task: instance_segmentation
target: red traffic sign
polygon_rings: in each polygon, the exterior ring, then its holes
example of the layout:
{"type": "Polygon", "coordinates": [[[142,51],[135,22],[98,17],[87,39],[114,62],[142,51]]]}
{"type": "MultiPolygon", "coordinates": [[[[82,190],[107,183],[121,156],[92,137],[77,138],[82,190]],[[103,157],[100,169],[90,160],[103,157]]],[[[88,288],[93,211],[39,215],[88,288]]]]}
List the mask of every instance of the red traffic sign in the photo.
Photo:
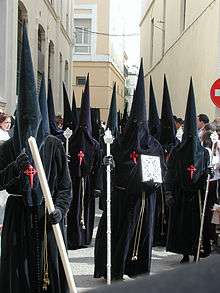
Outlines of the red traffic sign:
{"type": "Polygon", "coordinates": [[[219,79],[215,81],[212,86],[210,92],[211,99],[214,104],[219,108],[220,108],[220,79],[219,79]]]}

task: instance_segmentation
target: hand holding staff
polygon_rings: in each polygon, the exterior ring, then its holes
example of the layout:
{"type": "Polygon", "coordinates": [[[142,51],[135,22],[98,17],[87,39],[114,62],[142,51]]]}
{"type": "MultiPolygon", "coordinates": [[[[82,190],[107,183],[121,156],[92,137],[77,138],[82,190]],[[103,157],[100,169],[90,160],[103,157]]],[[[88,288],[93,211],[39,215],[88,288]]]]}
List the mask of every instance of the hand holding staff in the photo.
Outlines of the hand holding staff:
{"type": "MultiPolygon", "coordinates": [[[[42,190],[44,195],[45,201],[49,214],[53,212],[55,210],[50,191],[41,159],[37,145],[34,137],[29,137],[28,141],[34,161],[38,174],[41,187],[42,190]]],[[[76,287],[75,284],[70,265],[63,239],[59,224],[54,224],[56,225],[52,225],[52,226],[57,244],[60,254],[64,269],[69,288],[71,293],[77,293],[76,287]]]]}

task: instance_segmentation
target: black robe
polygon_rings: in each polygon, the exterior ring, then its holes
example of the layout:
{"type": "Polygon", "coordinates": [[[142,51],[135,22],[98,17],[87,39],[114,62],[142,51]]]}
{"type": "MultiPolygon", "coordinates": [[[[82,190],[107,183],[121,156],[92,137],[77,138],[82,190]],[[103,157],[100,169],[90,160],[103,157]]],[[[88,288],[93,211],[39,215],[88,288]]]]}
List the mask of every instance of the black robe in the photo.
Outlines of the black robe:
{"type": "Polygon", "coordinates": [[[206,185],[207,169],[209,162],[209,155],[207,150],[200,146],[200,152],[198,158],[196,169],[199,169],[197,181],[189,187],[183,185],[185,173],[183,171],[186,167],[184,165],[184,158],[179,149],[181,145],[173,150],[171,154],[167,165],[168,169],[165,178],[165,190],[172,192],[173,204],[169,211],[168,235],[167,238],[167,251],[168,251],[180,254],[191,255],[195,255],[197,251],[200,226],[200,221],[203,204],[206,185]],[[182,176],[180,176],[181,172],[180,170],[182,170],[182,176]]]}
{"type": "Polygon", "coordinates": [[[67,229],[68,239],[68,249],[77,249],[90,244],[91,242],[93,232],[95,216],[95,197],[100,195],[99,171],[100,167],[100,147],[98,142],[94,139],[88,136],[87,132],[82,132],[82,137],[80,133],[80,143],[78,143],[78,138],[77,133],[70,142],[70,161],[69,165],[73,188],[73,198],[68,215],[68,225],[67,229]],[[79,166],[79,159],[78,155],[81,150],[85,150],[82,167],[79,166]]]}
{"type": "MultiPolygon", "coordinates": [[[[150,269],[153,238],[154,220],[155,205],[156,201],[155,187],[150,187],[142,191],[137,191],[140,180],[137,168],[134,175],[134,163],[129,156],[129,152],[124,151],[124,146],[120,144],[120,140],[113,145],[113,156],[115,160],[116,166],[113,177],[113,188],[111,204],[112,220],[111,226],[112,228],[111,250],[112,256],[112,278],[117,279],[121,279],[125,273],[130,276],[134,276],[145,273],[149,273],[150,269]],[[137,225],[139,220],[142,203],[144,212],[143,216],[142,227],[139,229],[140,237],[137,260],[132,261],[134,246],[134,242],[137,231],[137,225]]],[[[94,278],[106,277],[107,242],[106,235],[106,228],[107,214],[105,207],[98,228],[95,245],[95,269],[94,278]]],[[[158,156],[161,158],[162,169],[164,164],[163,157],[163,152],[162,148],[155,138],[147,135],[142,137],[141,146],[141,153],[158,156]],[[146,148],[146,139],[148,146],[146,148]]]]}
{"type": "MultiPolygon", "coordinates": [[[[10,195],[7,201],[2,232],[0,286],[1,292],[8,293],[20,293],[39,292],[35,290],[36,281],[36,266],[39,265],[38,269],[40,284],[42,289],[43,267],[42,259],[43,255],[44,227],[45,217],[44,202],[41,191],[40,186],[34,190],[36,197],[41,198],[41,204],[37,206],[28,206],[26,203],[26,195],[16,167],[16,157],[13,142],[13,138],[2,145],[0,151],[0,186],[1,190],[6,189],[10,195]],[[35,225],[33,217],[37,214],[38,223],[38,235],[35,235],[34,230],[35,225]],[[37,251],[39,255],[38,263],[35,263],[37,251]],[[38,238],[38,243],[35,242],[38,238]]],[[[66,238],[65,223],[65,217],[71,201],[71,182],[64,150],[61,141],[52,136],[48,136],[40,152],[55,207],[61,210],[63,217],[60,223],[61,230],[65,239],[66,238]]],[[[68,292],[67,284],[58,250],[52,228],[47,220],[47,240],[48,262],[49,277],[50,283],[47,292],[54,293],[59,293],[68,292]]]]}

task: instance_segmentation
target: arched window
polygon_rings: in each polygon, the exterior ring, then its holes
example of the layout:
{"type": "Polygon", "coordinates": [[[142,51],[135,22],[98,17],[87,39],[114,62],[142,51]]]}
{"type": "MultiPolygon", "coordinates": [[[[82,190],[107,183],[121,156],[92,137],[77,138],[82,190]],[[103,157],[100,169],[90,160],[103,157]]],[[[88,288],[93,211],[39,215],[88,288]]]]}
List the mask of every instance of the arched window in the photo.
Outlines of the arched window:
{"type": "Polygon", "coordinates": [[[53,79],[54,69],[54,45],[52,41],[50,41],[49,45],[49,49],[48,64],[48,79],[52,79],[51,80],[53,79]]]}
{"type": "Polygon", "coordinates": [[[42,26],[40,24],[38,27],[38,62],[37,79],[37,93],[39,93],[42,76],[44,72],[45,64],[45,32],[42,26]]]}
{"type": "Polygon", "coordinates": [[[24,5],[20,0],[18,3],[18,21],[17,38],[17,82],[16,91],[17,95],[19,92],[19,88],[20,72],[21,55],[22,45],[22,39],[23,23],[24,21],[27,22],[27,11],[24,5]]]}
{"type": "Polygon", "coordinates": [[[68,61],[65,61],[65,68],[64,79],[66,87],[68,88],[68,84],[69,72],[69,68],[68,61]]]}
{"type": "Polygon", "coordinates": [[[60,69],[59,67],[60,79],[60,90],[59,95],[61,103],[62,103],[62,97],[61,99],[62,95],[62,89],[63,75],[63,58],[61,53],[60,52],[59,61],[59,65],[60,69]]]}

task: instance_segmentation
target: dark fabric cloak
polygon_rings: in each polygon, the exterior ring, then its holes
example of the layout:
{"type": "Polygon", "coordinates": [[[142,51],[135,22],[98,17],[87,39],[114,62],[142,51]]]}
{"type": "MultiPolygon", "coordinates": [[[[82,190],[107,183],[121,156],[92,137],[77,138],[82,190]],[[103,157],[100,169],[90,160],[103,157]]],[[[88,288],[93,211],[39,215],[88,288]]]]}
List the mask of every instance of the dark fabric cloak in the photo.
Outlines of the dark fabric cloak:
{"type": "MultiPolygon", "coordinates": [[[[164,150],[164,154],[166,161],[169,159],[169,155],[172,150],[179,142],[176,137],[176,133],[170,97],[166,76],[164,74],[164,81],[163,96],[161,116],[160,124],[156,128],[154,124],[154,129],[159,129],[160,138],[158,138],[164,150]]],[[[162,186],[157,192],[156,208],[155,215],[155,222],[154,241],[154,245],[159,246],[165,246],[166,244],[167,233],[168,217],[168,209],[165,203],[165,196],[164,187],[162,186]]],[[[152,102],[154,97],[153,88],[151,88],[151,96],[152,102]]],[[[155,116],[154,123],[156,123],[157,119],[155,116]]],[[[151,121],[150,116],[153,113],[149,113],[149,118],[151,121]]],[[[152,122],[149,124],[152,125],[152,122]]]]}
{"type": "Polygon", "coordinates": [[[191,79],[186,111],[184,125],[184,132],[182,142],[173,149],[167,164],[168,170],[166,175],[165,186],[166,191],[169,191],[172,202],[169,214],[169,220],[167,244],[167,250],[175,253],[193,255],[196,253],[198,244],[201,212],[204,198],[204,192],[206,184],[207,173],[207,169],[209,162],[209,156],[208,152],[201,144],[198,137],[196,122],[196,113],[195,100],[192,81],[191,79]]]}
{"type": "MultiPolygon", "coordinates": [[[[13,138],[1,145],[0,152],[0,190],[6,189],[10,195],[7,201],[3,226],[1,244],[1,261],[0,284],[1,292],[10,293],[24,293],[35,292],[35,264],[34,260],[36,251],[32,248],[35,247],[35,234],[33,234],[33,210],[38,213],[38,222],[39,232],[38,239],[40,240],[39,247],[41,254],[40,271],[43,272],[43,250],[44,222],[44,201],[37,208],[34,206],[27,206],[26,201],[26,190],[25,190],[15,164],[16,157],[14,147],[13,138]]],[[[63,147],[61,141],[52,136],[48,136],[44,144],[41,149],[41,156],[46,173],[50,189],[55,206],[61,210],[63,217],[60,223],[61,230],[65,239],[66,238],[65,225],[65,217],[71,201],[71,184],[69,172],[63,147]]],[[[47,226],[47,240],[48,262],[49,277],[50,283],[47,292],[54,293],[59,293],[68,292],[67,285],[61,261],[51,225],[48,221],[47,226]]],[[[32,191],[34,195],[41,194],[38,196],[42,197],[41,189],[38,187],[32,191]]],[[[43,273],[40,278],[43,280],[43,273]]]]}
{"type": "MultiPolygon", "coordinates": [[[[143,154],[159,156],[163,167],[163,151],[160,145],[149,133],[146,116],[146,110],[144,88],[143,63],[141,63],[137,87],[133,101],[130,117],[123,135],[115,142],[112,148],[112,152],[116,167],[112,175],[113,185],[111,205],[112,219],[111,232],[112,237],[111,241],[112,249],[112,277],[115,279],[121,279],[125,273],[130,276],[135,276],[144,273],[149,273],[150,269],[153,238],[155,204],[156,198],[155,194],[156,186],[150,183],[142,184],[139,171],[138,157],[143,154]]],[[[106,237],[106,220],[107,214],[105,208],[99,224],[95,246],[95,268],[94,277],[98,278],[102,277],[106,277],[106,260],[107,256],[106,237]]]]}
{"type": "Polygon", "coordinates": [[[97,184],[98,171],[100,163],[100,149],[99,144],[92,136],[91,112],[90,109],[89,82],[89,75],[82,98],[78,129],[75,132],[70,139],[69,144],[70,161],[69,165],[73,188],[73,198],[68,215],[68,249],[77,249],[90,244],[94,227],[95,209],[95,202],[96,190],[98,189],[97,184]]]}

